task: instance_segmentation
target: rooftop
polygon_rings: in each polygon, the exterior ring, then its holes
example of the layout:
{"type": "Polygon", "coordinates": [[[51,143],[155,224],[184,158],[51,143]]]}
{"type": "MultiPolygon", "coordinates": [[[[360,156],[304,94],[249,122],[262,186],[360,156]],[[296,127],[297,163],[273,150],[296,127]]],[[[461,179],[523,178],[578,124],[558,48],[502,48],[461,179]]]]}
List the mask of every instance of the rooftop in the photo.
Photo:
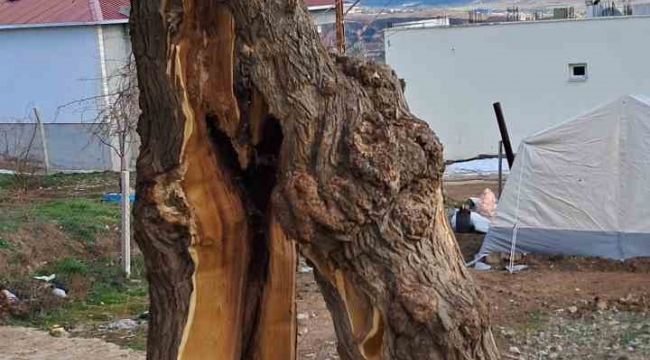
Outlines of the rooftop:
{"type": "MultiPolygon", "coordinates": [[[[92,23],[106,21],[127,21],[130,8],[130,0],[0,0],[0,25],[39,25],[69,23],[92,23]]],[[[303,0],[310,10],[322,10],[334,7],[335,0],[303,0]]]]}
{"type": "Polygon", "coordinates": [[[304,0],[304,2],[307,6],[307,7],[311,9],[314,8],[331,8],[335,6],[335,0],[304,0]]]}
{"type": "Polygon", "coordinates": [[[78,23],[97,22],[115,20],[128,20],[129,0],[0,0],[0,25],[29,25],[63,23],[78,23]]]}

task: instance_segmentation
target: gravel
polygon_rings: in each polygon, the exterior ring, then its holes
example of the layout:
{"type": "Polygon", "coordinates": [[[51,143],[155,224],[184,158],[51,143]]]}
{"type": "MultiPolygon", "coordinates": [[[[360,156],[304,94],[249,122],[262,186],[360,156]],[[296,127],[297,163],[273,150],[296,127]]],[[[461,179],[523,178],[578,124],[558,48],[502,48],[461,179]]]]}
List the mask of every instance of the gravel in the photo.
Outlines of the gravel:
{"type": "Polygon", "coordinates": [[[633,360],[650,359],[650,316],[646,313],[607,311],[598,311],[582,314],[577,314],[565,311],[557,311],[539,322],[522,326],[518,329],[503,327],[497,330],[508,340],[508,350],[503,351],[503,358],[508,359],[528,360],[565,359],[633,360]]]}

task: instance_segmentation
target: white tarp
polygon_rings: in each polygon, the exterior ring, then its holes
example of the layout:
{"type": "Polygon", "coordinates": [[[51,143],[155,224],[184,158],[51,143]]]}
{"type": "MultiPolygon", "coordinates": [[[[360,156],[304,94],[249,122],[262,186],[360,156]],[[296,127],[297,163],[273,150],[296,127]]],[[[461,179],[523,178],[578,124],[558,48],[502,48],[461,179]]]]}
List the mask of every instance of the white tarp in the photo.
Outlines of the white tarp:
{"type": "Polygon", "coordinates": [[[510,252],[514,241],[517,252],[534,252],[600,256],[619,259],[650,255],[650,152],[650,99],[639,96],[626,96],[564,123],[542,131],[522,141],[514,164],[497,207],[497,214],[484,241],[479,256],[492,252],[510,252]]]}

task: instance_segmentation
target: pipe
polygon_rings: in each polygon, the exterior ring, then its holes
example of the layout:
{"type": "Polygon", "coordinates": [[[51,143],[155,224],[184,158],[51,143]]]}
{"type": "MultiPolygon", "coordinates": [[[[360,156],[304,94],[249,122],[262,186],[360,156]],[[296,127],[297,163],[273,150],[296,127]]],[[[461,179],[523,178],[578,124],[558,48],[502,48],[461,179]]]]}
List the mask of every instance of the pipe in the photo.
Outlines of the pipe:
{"type": "Polygon", "coordinates": [[[498,156],[498,195],[497,199],[501,199],[500,198],[502,191],[502,168],[503,150],[503,146],[502,141],[499,141],[498,156]]]}
{"type": "Polygon", "coordinates": [[[493,105],[503,144],[506,156],[510,169],[512,168],[514,161],[514,153],[513,153],[507,128],[501,107],[501,103],[497,102],[493,104],[493,105]]]}

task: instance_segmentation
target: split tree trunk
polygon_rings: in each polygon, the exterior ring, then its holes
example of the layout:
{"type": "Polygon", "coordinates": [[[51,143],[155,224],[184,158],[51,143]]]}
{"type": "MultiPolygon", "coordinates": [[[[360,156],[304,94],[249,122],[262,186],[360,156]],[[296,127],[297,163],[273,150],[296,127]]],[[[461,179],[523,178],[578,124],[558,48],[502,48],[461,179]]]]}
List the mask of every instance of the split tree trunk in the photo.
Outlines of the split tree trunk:
{"type": "Polygon", "coordinates": [[[325,51],[302,3],[296,0],[133,0],[131,33],[138,70],[142,114],[139,126],[141,148],[138,165],[135,237],[145,255],[151,298],[151,319],[148,342],[148,359],[295,360],[295,239],[315,269],[316,276],[333,316],[342,360],[499,359],[489,326],[488,313],[483,296],[465,269],[444,212],[441,190],[442,146],[427,125],[409,113],[399,80],[389,68],[340,57],[333,58],[325,51]]]}

